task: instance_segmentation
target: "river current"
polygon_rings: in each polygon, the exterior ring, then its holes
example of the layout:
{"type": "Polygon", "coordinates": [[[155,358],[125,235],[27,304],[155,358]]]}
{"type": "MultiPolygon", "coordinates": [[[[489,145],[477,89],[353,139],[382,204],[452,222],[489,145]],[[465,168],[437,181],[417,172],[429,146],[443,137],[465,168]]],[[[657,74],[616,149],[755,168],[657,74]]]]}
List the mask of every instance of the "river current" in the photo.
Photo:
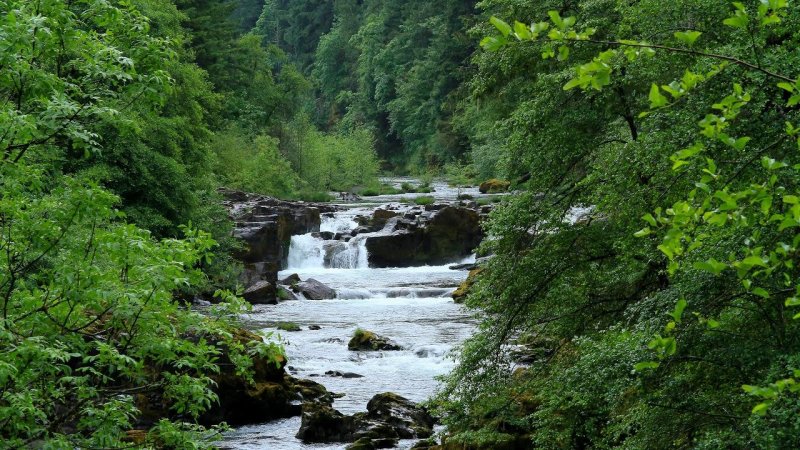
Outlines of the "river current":
{"type": "MultiPolygon", "coordinates": [[[[322,383],[329,391],[345,395],[334,402],[334,407],[346,415],[366,410],[366,403],[377,393],[394,392],[414,401],[423,402],[435,393],[438,385],[437,377],[447,374],[455,366],[449,352],[472,334],[475,325],[466,309],[454,303],[449,294],[468,276],[465,271],[451,270],[448,265],[399,268],[369,268],[363,238],[358,236],[347,243],[332,244],[309,234],[292,237],[288,269],[278,274],[280,278],[296,273],[304,280],[313,278],[335,289],[338,298],[317,301],[303,300],[281,302],[277,305],[258,305],[244,319],[251,329],[277,333],[284,340],[289,361],[288,370],[292,375],[322,383]],[[355,352],[347,350],[347,342],[359,327],[390,338],[400,344],[405,350],[380,352],[355,352]],[[302,330],[297,332],[278,332],[275,327],[278,322],[295,322],[302,330]],[[358,378],[325,375],[329,371],[362,375],[358,378]],[[325,248],[337,244],[340,248],[325,248]]],[[[304,444],[294,437],[300,427],[300,417],[239,428],[227,434],[222,444],[223,448],[255,450],[343,449],[347,444],[304,444]]],[[[333,233],[351,230],[358,225],[352,219],[357,215],[370,216],[376,208],[423,194],[405,194],[367,198],[363,203],[340,204],[344,209],[322,219],[321,230],[333,233]]],[[[442,183],[434,183],[432,196],[438,201],[456,202],[458,194],[480,195],[475,188],[457,190],[442,183]]],[[[416,441],[401,441],[398,448],[409,448],[416,441]]],[[[393,179],[388,181],[396,185],[411,180],[393,179]]]]}

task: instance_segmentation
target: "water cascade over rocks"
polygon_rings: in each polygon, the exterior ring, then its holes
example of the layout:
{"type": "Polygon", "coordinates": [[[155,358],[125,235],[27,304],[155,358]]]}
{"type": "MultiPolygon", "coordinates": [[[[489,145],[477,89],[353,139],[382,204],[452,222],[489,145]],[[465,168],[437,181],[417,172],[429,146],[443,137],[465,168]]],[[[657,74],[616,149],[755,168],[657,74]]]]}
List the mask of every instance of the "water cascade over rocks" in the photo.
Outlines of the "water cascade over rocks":
{"type": "MultiPolygon", "coordinates": [[[[397,448],[409,448],[421,437],[427,434],[430,423],[405,423],[403,418],[385,418],[390,425],[380,422],[368,403],[374,405],[378,398],[401,402],[410,412],[414,402],[424,401],[436,392],[437,376],[449,373],[454,363],[446,354],[473,332],[474,324],[466,310],[449,296],[467,278],[467,271],[451,269],[450,265],[475,263],[473,252],[481,238],[478,220],[487,210],[455,199],[460,192],[481,197],[476,189],[458,191],[440,183],[434,183],[436,204],[425,207],[400,205],[400,196],[384,196],[374,199],[374,203],[338,204],[335,211],[320,211],[320,225],[296,230],[287,242],[288,254],[279,264],[282,269],[275,278],[278,288],[297,291],[302,284],[312,280],[332,289],[336,294],[322,300],[311,300],[298,293],[300,299],[257,305],[245,319],[251,329],[278,333],[287,341],[288,371],[292,376],[313,380],[339,396],[330,408],[323,406],[304,409],[303,416],[239,428],[227,434],[221,447],[235,449],[340,449],[357,439],[371,439],[378,429],[390,434],[374,445],[395,444],[397,448]],[[392,350],[349,350],[348,344],[359,329],[390,340],[392,350]],[[280,323],[296,324],[300,330],[290,333],[277,331],[280,323]]],[[[392,180],[397,184],[407,180],[392,180]]]]}

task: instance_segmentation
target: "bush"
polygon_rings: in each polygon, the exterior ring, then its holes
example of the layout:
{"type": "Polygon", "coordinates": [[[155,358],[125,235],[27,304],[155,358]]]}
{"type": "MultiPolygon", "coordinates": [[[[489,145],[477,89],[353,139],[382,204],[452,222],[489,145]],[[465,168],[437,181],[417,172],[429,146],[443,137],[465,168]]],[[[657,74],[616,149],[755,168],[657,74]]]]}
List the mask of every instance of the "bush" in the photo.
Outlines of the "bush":
{"type": "Polygon", "coordinates": [[[212,142],[216,152],[215,172],[223,184],[231,188],[284,198],[288,198],[294,195],[299,181],[298,177],[287,160],[278,152],[278,139],[265,135],[252,138],[240,130],[234,128],[218,134],[212,142]]]}
{"type": "Polygon", "coordinates": [[[305,139],[305,145],[300,148],[300,166],[298,171],[302,179],[308,184],[311,189],[319,191],[349,191],[353,186],[368,185],[376,182],[379,166],[378,160],[375,153],[372,134],[368,130],[358,129],[345,134],[324,134],[310,129],[305,139]]]}
{"type": "Polygon", "coordinates": [[[415,204],[424,206],[425,205],[429,205],[434,203],[435,202],[435,198],[431,196],[422,196],[414,198],[413,201],[415,204]]]}

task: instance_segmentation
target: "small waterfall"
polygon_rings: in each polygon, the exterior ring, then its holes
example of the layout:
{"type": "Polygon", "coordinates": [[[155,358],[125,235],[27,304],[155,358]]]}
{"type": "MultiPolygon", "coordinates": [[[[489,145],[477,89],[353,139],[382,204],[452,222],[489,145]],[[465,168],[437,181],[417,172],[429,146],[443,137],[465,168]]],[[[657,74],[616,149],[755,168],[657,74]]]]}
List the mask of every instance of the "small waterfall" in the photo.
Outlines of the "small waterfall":
{"type": "MultiPolygon", "coordinates": [[[[288,260],[288,269],[322,269],[326,268],[349,269],[357,269],[368,268],[368,254],[366,246],[366,235],[359,235],[347,241],[341,240],[327,240],[317,237],[312,234],[292,236],[288,260]]],[[[351,217],[337,213],[332,217],[324,217],[320,227],[321,232],[340,233],[346,233],[359,226],[351,217]]]]}
{"type": "Polygon", "coordinates": [[[291,241],[288,259],[288,269],[297,269],[320,268],[324,267],[324,250],[322,244],[324,241],[314,237],[310,234],[292,236],[291,241]]]}
{"type": "Polygon", "coordinates": [[[350,216],[337,213],[332,217],[323,217],[321,222],[320,229],[321,232],[341,233],[349,232],[359,226],[350,216]]]}

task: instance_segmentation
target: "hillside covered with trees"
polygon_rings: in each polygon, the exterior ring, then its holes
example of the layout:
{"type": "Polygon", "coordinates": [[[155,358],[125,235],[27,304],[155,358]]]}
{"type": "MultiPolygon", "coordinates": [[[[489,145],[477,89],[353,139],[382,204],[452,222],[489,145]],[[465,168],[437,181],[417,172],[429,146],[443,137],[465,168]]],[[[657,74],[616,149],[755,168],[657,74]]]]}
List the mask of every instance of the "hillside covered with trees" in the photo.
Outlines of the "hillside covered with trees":
{"type": "Polygon", "coordinates": [[[146,445],[165,448],[209,448],[223,428],[201,419],[217,399],[215,375],[232,373],[251,382],[265,360],[283,370],[283,348],[273,340],[243,340],[238,316],[250,307],[235,294],[242,268],[233,258],[239,248],[218,189],[229,188],[292,200],[329,201],[329,192],[380,190],[380,173],[448,177],[458,184],[507,179],[512,189],[485,222],[484,261],[465,301],[481,325],[457,353],[458,366],[428,405],[447,427],[443,448],[574,449],[632,448],[777,449],[800,447],[800,287],[798,261],[800,250],[800,5],[790,0],[480,0],[1,0],[0,7],[0,448],[130,448],[129,431],[145,412],[136,396],[154,387],[169,405],[169,414],[154,423],[146,445]],[[186,305],[199,297],[215,301],[202,315],[186,305]]]}

